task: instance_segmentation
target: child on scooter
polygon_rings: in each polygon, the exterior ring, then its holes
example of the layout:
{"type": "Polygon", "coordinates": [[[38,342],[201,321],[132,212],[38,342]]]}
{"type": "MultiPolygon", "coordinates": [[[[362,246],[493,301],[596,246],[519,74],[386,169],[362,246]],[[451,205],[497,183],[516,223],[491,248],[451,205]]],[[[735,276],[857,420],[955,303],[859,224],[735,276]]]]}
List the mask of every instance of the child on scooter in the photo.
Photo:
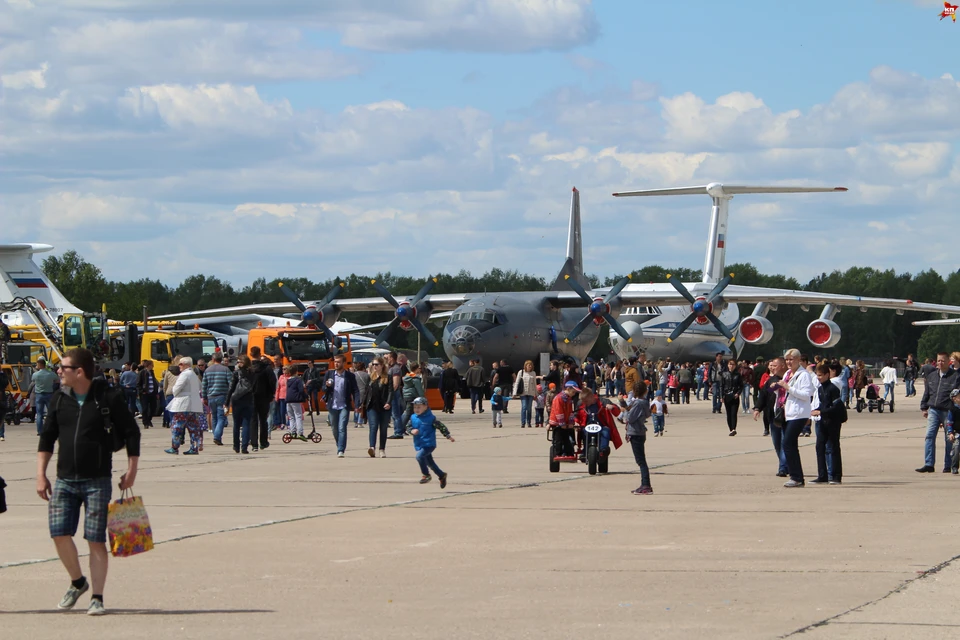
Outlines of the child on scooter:
{"type": "Polygon", "coordinates": [[[286,414],[291,435],[305,441],[303,425],[303,405],[307,400],[307,396],[304,383],[295,365],[288,365],[285,370],[286,384],[286,414]]]}
{"type": "Polygon", "coordinates": [[[448,475],[440,469],[434,460],[433,453],[437,446],[436,431],[438,430],[451,442],[455,442],[447,427],[432,414],[425,397],[419,397],[413,400],[413,414],[406,426],[413,438],[416,455],[422,474],[419,484],[426,484],[432,480],[430,469],[436,473],[440,481],[440,488],[446,488],[448,475]]]}

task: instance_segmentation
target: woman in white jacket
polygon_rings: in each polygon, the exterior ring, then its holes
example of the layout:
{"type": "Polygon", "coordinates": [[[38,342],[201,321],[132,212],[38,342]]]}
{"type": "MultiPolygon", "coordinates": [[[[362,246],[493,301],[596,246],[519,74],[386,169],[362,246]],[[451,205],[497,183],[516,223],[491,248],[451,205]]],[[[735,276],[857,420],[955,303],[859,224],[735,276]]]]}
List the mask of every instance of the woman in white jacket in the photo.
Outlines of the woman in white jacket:
{"type": "Polygon", "coordinates": [[[171,425],[172,447],[164,451],[169,454],[178,454],[180,445],[184,440],[184,431],[190,432],[191,448],[183,454],[188,455],[197,455],[202,448],[202,428],[203,406],[200,394],[200,381],[193,369],[193,360],[189,357],[181,357],[178,364],[180,372],[173,387],[173,398],[167,407],[171,414],[171,425]]]}
{"type": "Polygon", "coordinates": [[[788,369],[781,381],[775,383],[778,393],[777,407],[783,407],[785,424],[782,447],[790,480],[783,485],[788,488],[801,487],[805,485],[798,443],[800,433],[811,417],[813,397],[817,394],[816,384],[811,374],[800,366],[801,352],[796,349],[790,349],[783,355],[788,369]]]}
{"type": "Polygon", "coordinates": [[[535,397],[537,393],[537,376],[534,370],[534,364],[532,360],[527,360],[524,364],[523,370],[516,376],[513,389],[513,397],[519,396],[521,400],[521,428],[529,427],[533,428],[532,410],[535,397]]]}

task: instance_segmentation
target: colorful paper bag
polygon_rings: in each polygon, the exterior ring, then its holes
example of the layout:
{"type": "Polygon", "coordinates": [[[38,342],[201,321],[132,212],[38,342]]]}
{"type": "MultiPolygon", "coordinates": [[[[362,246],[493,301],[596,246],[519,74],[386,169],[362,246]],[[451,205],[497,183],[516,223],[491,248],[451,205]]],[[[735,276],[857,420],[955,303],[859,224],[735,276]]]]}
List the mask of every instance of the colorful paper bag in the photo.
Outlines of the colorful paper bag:
{"type": "Polygon", "coordinates": [[[151,528],[146,510],[141,497],[130,494],[128,498],[125,491],[121,498],[109,504],[108,509],[108,533],[112,556],[118,557],[126,557],[145,552],[154,548],[151,528]]]}

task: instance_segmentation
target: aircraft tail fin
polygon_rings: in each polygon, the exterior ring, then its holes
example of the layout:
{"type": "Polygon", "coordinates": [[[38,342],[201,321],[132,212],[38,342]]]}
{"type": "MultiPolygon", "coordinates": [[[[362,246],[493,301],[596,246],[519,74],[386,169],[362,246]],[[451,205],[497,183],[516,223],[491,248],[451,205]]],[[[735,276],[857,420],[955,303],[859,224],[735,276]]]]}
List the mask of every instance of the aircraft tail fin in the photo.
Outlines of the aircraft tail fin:
{"type": "MultiPolygon", "coordinates": [[[[80,309],[67,300],[33,260],[34,254],[53,250],[53,246],[45,244],[24,243],[22,244],[0,244],[0,303],[9,302],[18,297],[33,297],[43,304],[54,318],[64,313],[81,313],[80,309]]],[[[26,324],[33,324],[28,315],[17,312],[3,313],[4,321],[11,325],[26,324]]]]}
{"type": "Polygon", "coordinates": [[[570,216],[569,221],[566,257],[564,264],[553,284],[551,290],[568,290],[569,286],[565,283],[568,275],[586,288],[590,288],[590,284],[585,275],[583,269],[581,212],[580,207],[580,195],[575,186],[572,191],[570,216]]]}
{"type": "Polygon", "coordinates": [[[752,194],[816,193],[831,192],[844,192],[848,189],[844,187],[818,187],[779,185],[767,186],[731,185],[718,183],[711,183],[706,185],[672,188],[635,190],[613,193],[614,197],[647,196],[707,195],[713,199],[713,205],[702,279],[703,283],[716,283],[724,277],[729,207],[729,202],[735,195],[752,194]]]}

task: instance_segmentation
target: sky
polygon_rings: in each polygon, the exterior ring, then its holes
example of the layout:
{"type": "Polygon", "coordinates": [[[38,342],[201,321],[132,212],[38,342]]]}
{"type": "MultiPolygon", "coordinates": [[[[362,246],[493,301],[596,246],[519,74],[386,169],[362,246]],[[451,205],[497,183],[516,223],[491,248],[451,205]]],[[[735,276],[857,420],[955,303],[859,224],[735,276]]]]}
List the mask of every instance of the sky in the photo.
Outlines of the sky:
{"type": "Polygon", "coordinates": [[[847,186],[847,194],[740,196],[732,201],[726,259],[801,279],[852,266],[947,273],[959,269],[953,229],[960,192],[960,24],[938,18],[943,2],[919,0],[809,0],[805,2],[605,0],[355,0],[0,0],[0,221],[5,242],[42,242],[77,251],[112,280],[155,278],[172,285],[197,272],[244,286],[259,277],[305,277],[318,281],[353,272],[415,275],[499,267],[552,278],[563,263],[571,187],[581,190],[585,270],[604,278],[652,264],[701,268],[711,208],[707,196],[614,199],[614,191],[710,183],[847,186]]]}

